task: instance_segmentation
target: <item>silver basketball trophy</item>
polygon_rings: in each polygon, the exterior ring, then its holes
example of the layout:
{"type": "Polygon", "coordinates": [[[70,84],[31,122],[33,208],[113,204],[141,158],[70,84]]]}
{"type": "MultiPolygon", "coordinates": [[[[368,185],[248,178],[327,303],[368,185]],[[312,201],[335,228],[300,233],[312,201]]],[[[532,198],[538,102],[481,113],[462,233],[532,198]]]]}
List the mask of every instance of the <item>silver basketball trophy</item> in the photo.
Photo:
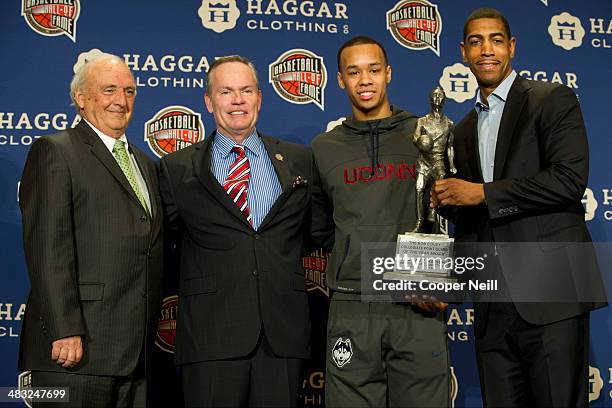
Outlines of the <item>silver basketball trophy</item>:
{"type": "Polygon", "coordinates": [[[431,185],[437,180],[443,179],[446,174],[446,160],[448,161],[450,173],[456,174],[457,170],[454,164],[453,137],[453,122],[442,112],[445,99],[444,89],[438,86],[430,92],[430,99],[431,112],[417,120],[417,124],[412,140],[420,152],[416,167],[416,206],[417,222],[413,231],[398,235],[396,255],[405,262],[396,263],[395,270],[384,274],[384,280],[390,280],[456,282],[451,276],[453,268],[453,239],[445,234],[430,234],[424,232],[426,212],[429,223],[436,223],[436,215],[435,210],[429,207],[424,200],[424,195],[427,186],[431,185]]]}

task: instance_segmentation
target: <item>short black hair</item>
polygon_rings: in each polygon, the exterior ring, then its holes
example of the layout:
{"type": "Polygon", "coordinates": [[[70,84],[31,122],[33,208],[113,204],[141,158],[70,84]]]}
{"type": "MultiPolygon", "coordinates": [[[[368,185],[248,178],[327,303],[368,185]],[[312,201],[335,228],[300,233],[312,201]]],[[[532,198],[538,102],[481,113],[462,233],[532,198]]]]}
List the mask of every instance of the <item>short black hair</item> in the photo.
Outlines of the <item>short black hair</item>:
{"type": "Polygon", "coordinates": [[[370,37],[366,36],[357,36],[350,39],[343,44],[338,51],[337,55],[337,59],[338,71],[341,71],[340,65],[341,55],[346,48],[358,45],[370,44],[377,45],[382,51],[384,59],[385,66],[388,66],[388,59],[386,51],[384,47],[377,41],[370,37]]]}
{"type": "Polygon", "coordinates": [[[463,40],[465,41],[468,34],[468,26],[471,21],[484,18],[488,18],[497,19],[501,21],[503,25],[507,35],[508,39],[512,38],[510,27],[508,22],[505,16],[498,10],[493,8],[483,7],[475,10],[469,15],[465,22],[463,32],[463,40]]]}

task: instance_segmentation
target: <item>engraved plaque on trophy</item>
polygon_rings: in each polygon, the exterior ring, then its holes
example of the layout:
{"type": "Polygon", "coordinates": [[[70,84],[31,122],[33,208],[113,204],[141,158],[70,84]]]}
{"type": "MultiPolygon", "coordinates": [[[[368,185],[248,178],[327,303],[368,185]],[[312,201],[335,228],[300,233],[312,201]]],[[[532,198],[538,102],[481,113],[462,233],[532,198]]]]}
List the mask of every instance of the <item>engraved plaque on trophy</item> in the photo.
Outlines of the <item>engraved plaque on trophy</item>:
{"type": "Polygon", "coordinates": [[[453,269],[453,245],[454,239],[444,234],[430,234],[413,232],[409,232],[404,234],[399,234],[397,239],[395,270],[384,274],[384,280],[398,280],[419,281],[426,280],[436,282],[455,282],[458,280],[451,276],[453,269]]]}

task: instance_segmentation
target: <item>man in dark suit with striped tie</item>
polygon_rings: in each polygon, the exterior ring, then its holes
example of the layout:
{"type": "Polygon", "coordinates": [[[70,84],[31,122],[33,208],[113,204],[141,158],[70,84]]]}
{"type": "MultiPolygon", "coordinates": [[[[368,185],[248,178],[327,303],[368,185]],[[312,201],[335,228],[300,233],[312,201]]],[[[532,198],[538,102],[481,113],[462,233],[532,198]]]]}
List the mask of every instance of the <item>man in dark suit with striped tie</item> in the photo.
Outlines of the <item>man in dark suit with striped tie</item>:
{"type": "Polygon", "coordinates": [[[255,127],[262,98],[253,64],[241,56],[228,56],[216,60],[209,68],[205,100],[208,111],[213,114],[217,129],[202,142],[162,158],[160,184],[167,220],[178,231],[182,248],[175,362],[182,367],[185,402],[189,406],[296,406],[301,377],[301,360],[309,357],[310,330],[308,306],[301,260],[310,231],[311,200],[320,196],[310,148],[262,135],[255,127]]]}
{"type": "Polygon", "coordinates": [[[162,264],[161,207],[155,163],[127,141],[125,132],[132,115],[136,92],[133,75],[120,57],[104,54],[79,67],[71,83],[71,95],[83,120],[74,128],[51,136],[40,138],[30,149],[21,181],[19,200],[22,213],[24,247],[31,288],[21,334],[19,369],[31,371],[33,387],[69,387],[69,401],[66,405],[53,402],[50,406],[98,407],[141,406],[146,405],[146,354],[159,310],[162,264]]]}

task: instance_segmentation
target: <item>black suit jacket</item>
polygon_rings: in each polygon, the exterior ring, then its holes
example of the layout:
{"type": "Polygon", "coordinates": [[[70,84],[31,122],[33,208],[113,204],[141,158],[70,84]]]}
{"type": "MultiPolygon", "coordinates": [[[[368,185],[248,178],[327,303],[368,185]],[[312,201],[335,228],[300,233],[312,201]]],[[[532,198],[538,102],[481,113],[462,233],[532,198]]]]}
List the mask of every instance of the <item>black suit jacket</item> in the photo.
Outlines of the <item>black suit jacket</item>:
{"type": "Polygon", "coordinates": [[[155,163],[138,149],[130,146],[147,186],[152,208],[152,220],[145,212],[115,159],[99,136],[82,120],[75,128],[47,137],[43,137],[31,146],[22,176],[19,195],[22,214],[24,247],[31,286],[21,335],[19,368],[23,370],[63,371],[99,375],[129,375],[135,369],[141,350],[146,346],[145,337],[152,334],[159,309],[162,265],[161,208],[155,163]],[[51,360],[51,341],[73,335],[83,335],[84,358],[75,368],[64,369],[51,360]]]}
{"type": "MultiPolygon", "coordinates": [[[[586,131],[576,95],[566,86],[528,80],[517,77],[509,92],[502,117],[496,145],[493,182],[484,184],[486,204],[472,207],[458,207],[456,214],[455,237],[457,242],[490,242],[507,285],[508,292],[522,318],[533,324],[545,324],[571,317],[604,305],[605,296],[590,236],[584,221],[584,209],[581,202],[588,180],[588,149],[586,131]],[[533,303],[540,298],[543,303],[533,303]]],[[[454,146],[459,178],[478,183],[483,183],[478,149],[477,114],[473,108],[456,127],[454,146]]],[[[482,332],[476,323],[477,336],[482,332]]]]}
{"type": "Polygon", "coordinates": [[[160,184],[167,220],[173,228],[180,226],[181,255],[180,268],[179,304],[175,358],[177,364],[242,357],[253,351],[263,327],[273,352],[280,357],[305,358],[309,356],[310,330],[309,314],[302,263],[302,258],[309,233],[311,209],[311,196],[314,189],[318,190],[317,172],[313,170],[313,158],[310,148],[265,136],[261,136],[282,187],[282,192],[257,231],[253,229],[211,172],[211,149],[214,133],[202,142],[164,157],[161,161],[161,173],[160,184]],[[307,183],[294,183],[298,176],[307,179],[307,183]]]}

